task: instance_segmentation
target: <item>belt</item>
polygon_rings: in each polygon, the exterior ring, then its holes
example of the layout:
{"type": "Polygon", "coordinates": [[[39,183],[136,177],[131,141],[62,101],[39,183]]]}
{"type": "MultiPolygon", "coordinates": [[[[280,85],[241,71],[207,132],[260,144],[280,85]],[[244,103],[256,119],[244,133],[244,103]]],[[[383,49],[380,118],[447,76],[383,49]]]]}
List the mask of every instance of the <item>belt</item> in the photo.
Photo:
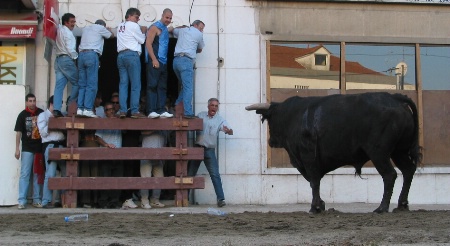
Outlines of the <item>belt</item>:
{"type": "Polygon", "coordinates": [[[70,57],[69,55],[65,54],[61,54],[56,56],[57,58],[65,56],[69,56],[70,57]]]}
{"type": "Polygon", "coordinates": [[[174,56],[179,57],[185,57],[190,59],[194,59],[190,57],[189,57],[187,53],[179,53],[174,56]]]}
{"type": "Polygon", "coordinates": [[[194,145],[197,147],[201,147],[206,148],[205,146],[197,144],[194,145]]]}
{"type": "Polygon", "coordinates": [[[120,51],[117,53],[121,53],[127,51],[133,51],[129,49],[125,49],[120,51]]]}

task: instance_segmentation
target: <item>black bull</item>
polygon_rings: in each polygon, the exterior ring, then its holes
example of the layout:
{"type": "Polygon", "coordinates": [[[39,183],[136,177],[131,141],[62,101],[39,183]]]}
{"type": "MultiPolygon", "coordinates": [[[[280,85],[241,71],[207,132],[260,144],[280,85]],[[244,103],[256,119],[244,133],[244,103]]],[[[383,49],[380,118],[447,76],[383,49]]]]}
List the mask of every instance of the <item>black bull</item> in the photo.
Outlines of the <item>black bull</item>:
{"type": "Polygon", "coordinates": [[[320,182],[325,174],[345,165],[350,165],[354,167],[357,174],[361,175],[361,168],[367,161],[371,160],[384,181],[384,194],[380,205],[374,212],[388,212],[393,189],[397,174],[390,160],[391,158],[403,175],[403,185],[398,202],[398,210],[408,210],[408,194],[417,165],[421,160],[420,148],[418,144],[418,119],[416,106],[412,100],[402,94],[376,93],[365,93],[352,95],[334,95],[322,97],[291,97],[281,103],[261,104],[256,104],[246,107],[247,110],[253,110],[262,115],[262,122],[267,119],[270,133],[269,146],[277,148],[283,148],[287,151],[291,163],[310,183],[313,198],[310,212],[317,213],[325,210],[325,203],[320,197],[320,182]]]}

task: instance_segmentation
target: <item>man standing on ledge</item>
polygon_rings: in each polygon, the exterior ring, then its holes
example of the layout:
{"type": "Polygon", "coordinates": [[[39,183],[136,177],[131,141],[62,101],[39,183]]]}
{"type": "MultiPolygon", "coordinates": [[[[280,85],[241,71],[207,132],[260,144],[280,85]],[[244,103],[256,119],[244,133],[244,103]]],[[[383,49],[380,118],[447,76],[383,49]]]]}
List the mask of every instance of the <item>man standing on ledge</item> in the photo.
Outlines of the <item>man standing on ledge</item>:
{"type": "Polygon", "coordinates": [[[146,53],[149,53],[146,57],[147,83],[147,109],[149,118],[155,118],[159,117],[164,118],[169,118],[174,116],[165,109],[167,95],[167,79],[168,75],[167,68],[167,58],[169,39],[169,32],[173,32],[173,27],[166,27],[172,22],[172,11],[166,7],[163,11],[161,19],[150,26],[148,30],[146,41],[146,53]]]}
{"type": "Polygon", "coordinates": [[[83,30],[81,41],[79,47],[80,52],[78,61],[79,81],[79,90],[77,115],[86,117],[99,118],[94,112],[94,103],[98,89],[98,81],[99,57],[102,55],[105,38],[113,38],[114,36],[110,29],[111,28],[106,28],[106,22],[100,19],[92,25],[85,27],[83,30]]]}
{"type": "MultiPolygon", "coordinates": [[[[223,191],[218,162],[215,153],[215,149],[217,145],[217,138],[219,131],[223,131],[226,134],[233,135],[233,130],[229,126],[226,120],[217,114],[219,107],[219,100],[216,98],[210,98],[208,101],[208,111],[203,111],[198,114],[199,118],[203,119],[203,130],[197,132],[197,137],[196,146],[204,148],[204,162],[213,184],[217,199],[217,206],[222,207],[226,205],[224,193],[223,191]]],[[[200,160],[189,161],[188,168],[188,176],[195,176],[201,163],[200,160]]]]}
{"type": "Polygon", "coordinates": [[[117,49],[118,53],[117,62],[120,79],[119,86],[120,118],[125,118],[127,113],[128,86],[130,81],[131,87],[130,103],[131,115],[132,118],[146,118],[146,116],[139,111],[139,105],[141,86],[141,69],[140,56],[142,52],[141,46],[145,41],[145,33],[148,28],[139,26],[138,22],[141,14],[137,8],[129,8],[126,13],[125,17],[126,21],[121,23],[118,27],[117,36],[117,49]]]}
{"type": "Polygon", "coordinates": [[[61,117],[65,116],[61,112],[64,89],[68,81],[72,84],[72,86],[69,103],[73,101],[77,102],[78,92],[78,72],[75,61],[78,57],[78,53],[76,51],[76,40],[72,32],[75,26],[76,21],[74,15],[70,13],[67,13],[62,16],[62,21],[63,25],[58,26],[56,41],[56,49],[55,72],[56,80],[54,92],[54,109],[53,113],[54,117],[61,117]]]}
{"type": "Polygon", "coordinates": [[[184,110],[184,118],[195,118],[192,105],[193,89],[194,63],[195,65],[196,54],[201,52],[205,45],[203,39],[203,31],[205,24],[199,20],[195,20],[190,27],[182,26],[184,27],[176,28],[173,31],[174,36],[178,38],[174,54],[175,57],[173,61],[173,69],[179,81],[181,81],[182,88],[178,98],[175,103],[176,104],[183,102],[184,110]]]}

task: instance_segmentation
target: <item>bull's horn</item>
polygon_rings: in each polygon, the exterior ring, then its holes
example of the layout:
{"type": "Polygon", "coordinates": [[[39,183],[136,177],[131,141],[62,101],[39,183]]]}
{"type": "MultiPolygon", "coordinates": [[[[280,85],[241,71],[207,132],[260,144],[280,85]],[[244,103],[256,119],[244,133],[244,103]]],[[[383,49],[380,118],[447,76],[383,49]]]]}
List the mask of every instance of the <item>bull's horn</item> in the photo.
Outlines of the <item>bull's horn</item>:
{"type": "Polygon", "coordinates": [[[270,103],[257,103],[259,104],[255,104],[245,107],[245,109],[249,111],[252,110],[265,109],[269,109],[270,105],[270,103]]]}

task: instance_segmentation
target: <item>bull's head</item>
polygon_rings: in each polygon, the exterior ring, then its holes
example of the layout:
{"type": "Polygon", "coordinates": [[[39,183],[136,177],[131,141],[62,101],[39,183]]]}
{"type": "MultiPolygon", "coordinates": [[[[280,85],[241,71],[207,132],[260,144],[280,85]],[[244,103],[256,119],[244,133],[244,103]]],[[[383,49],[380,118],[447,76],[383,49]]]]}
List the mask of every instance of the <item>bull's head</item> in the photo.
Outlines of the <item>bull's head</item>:
{"type": "Polygon", "coordinates": [[[281,135],[277,132],[278,128],[276,126],[273,130],[271,126],[272,122],[273,111],[275,110],[278,103],[260,103],[258,104],[254,104],[246,107],[245,109],[249,111],[256,110],[256,113],[261,115],[261,121],[262,123],[267,119],[268,122],[270,135],[269,144],[270,147],[278,148],[282,148],[282,139],[281,135]]]}

